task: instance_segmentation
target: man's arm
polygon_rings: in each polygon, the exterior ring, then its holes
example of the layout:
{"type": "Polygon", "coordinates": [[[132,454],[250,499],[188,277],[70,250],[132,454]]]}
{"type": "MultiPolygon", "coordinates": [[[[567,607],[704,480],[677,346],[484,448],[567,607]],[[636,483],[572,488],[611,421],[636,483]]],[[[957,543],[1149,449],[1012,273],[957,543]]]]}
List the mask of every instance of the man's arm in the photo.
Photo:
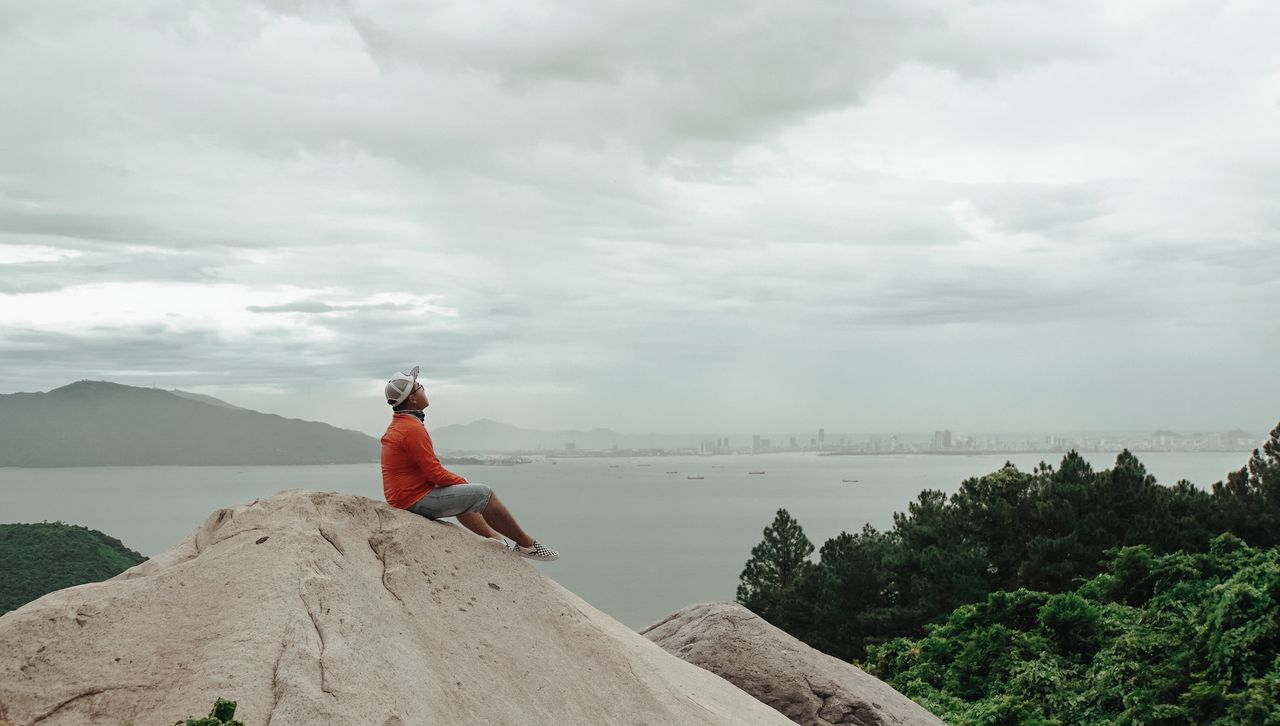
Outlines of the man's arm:
{"type": "Polygon", "coordinates": [[[427,484],[434,486],[447,486],[467,483],[466,479],[444,468],[435,453],[432,442],[426,430],[413,427],[403,441],[404,448],[412,460],[416,463],[423,475],[427,484]]]}

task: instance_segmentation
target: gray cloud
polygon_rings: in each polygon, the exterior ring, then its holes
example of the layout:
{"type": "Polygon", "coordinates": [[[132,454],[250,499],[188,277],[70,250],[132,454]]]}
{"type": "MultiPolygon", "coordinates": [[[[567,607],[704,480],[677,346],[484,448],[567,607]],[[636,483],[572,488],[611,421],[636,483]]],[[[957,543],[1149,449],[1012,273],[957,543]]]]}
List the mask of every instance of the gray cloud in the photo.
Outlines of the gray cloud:
{"type": "Polygon", "coordinates": [[[12,112],[0,119],[0,390],[28,390],[88,376],[203,390],[241,403],[376,430],[377,379],[417,361],[429,372],[442,422],[491,417],[546,428],[698,429],[881,428],[1060,426],[1268,426],[1280,395],[1266,366],[1280,351],[1273,311],[1280,298],[1273,272],[1280,264],[1280,111],[1270,5],[1117,10],[1112,4],[913,1],[806,5],[602,2],[585,11],[563,3],[431,4],[379,0],[96,4],[52,1],[0,9],[0,74],[12,112]],[[1180,409],[1167,403],[1192,388],[1244,403],[1231,409],[1197,393],[1180,409]]]}

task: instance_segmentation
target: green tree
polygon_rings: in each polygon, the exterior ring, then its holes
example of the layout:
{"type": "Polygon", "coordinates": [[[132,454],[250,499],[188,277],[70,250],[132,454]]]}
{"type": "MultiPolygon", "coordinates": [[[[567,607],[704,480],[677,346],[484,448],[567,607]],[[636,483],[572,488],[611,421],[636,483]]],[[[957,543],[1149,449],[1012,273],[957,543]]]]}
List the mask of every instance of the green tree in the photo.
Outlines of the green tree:
{"type": "Polygon", "coordinates": [[[1214,484],[1212,488],[1213,496],[1220,506],[1226,528],[1253,545],[1260,546],[1280,544],[1280,424],[1277,424],[1262,447],[1254,450],[1247,464],[1239,470],[1229,473],[1225,481],[1214,484]]]}
{"type": "Polygon", "coordinates": [[[808,559],[815,547],[805,535],[801,526],[785,509],[779,509],[772,524],[763,529],[763,540],[752,549],[751,555],[740,576],[740,583],[737,589],[737,601],[767,620],[795,634],[795,627],[806,624],[812,612],[812,588],[814,584],[814,564],[808,559]]]}
{"type": "Polygon", "coordinates": [[[890,637],[919,631],[924,624],[949,612],[960,604],[975,601],[991,590],[988,553],[961,519],[958,511],[941,491],[927,490],[908,506],[908,513],[894,515],[894,546],[885,553],[884,566],[887,571],[886,594],[894,615],[885,622],[890,637]]]}
{"type": "Polygon", "coordinates": [[[888,597],[888,573],[884,565],[887,553],[896,546],[893,536],[866,525],[858,535],[844,532],[822,544],[816,576],[818,583],[815,595],[811,637],[806,640],[816,648],[846,661],[861,655],[870,637],[876,642],[884,639],[895,617],[888,597]]]}
{"type": "Polygon", "coordinates": [[[957,520],[973,540],[981,545],[987,560],[985,569],[992,586],[1000,588],[1016,587],[1019,583],[1019,569],[1027,557],[1027,548],[1034,522],[1034,503],[1031,496],[1036,479],[1034,475],[1022,472],[1007,462],[1000,470],[987,475],[966,480],[951,500],[957,520]]]}
{"type": "Polygon", "coordinates": [[[1064,456],[1059,467],[1041,469],[1031,493],[1026,557],[1019,566],[1018,581],[1021,586],[1036,590],[1060,592],[1070,588],[1077,574],[1094,565],[1101,555],[1101,549],[1082,540],[1079,529],[1095,504],[1092,500],[1092,489],[1097,477],[1091,466],[1074,450],[1064,456]]]}

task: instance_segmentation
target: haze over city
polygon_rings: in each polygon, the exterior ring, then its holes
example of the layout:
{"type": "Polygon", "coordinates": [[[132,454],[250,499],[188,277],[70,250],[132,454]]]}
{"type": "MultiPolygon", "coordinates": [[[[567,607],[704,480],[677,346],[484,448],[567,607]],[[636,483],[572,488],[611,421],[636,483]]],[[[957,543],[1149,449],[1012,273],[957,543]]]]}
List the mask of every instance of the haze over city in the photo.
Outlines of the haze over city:
{"type": "Polygon", "coordinates": [[[606,427],[625,432],[917,431],[1268,430],[1277,419],[1280,287],[1280,8],[1273,4],[875,2],[824,6],[612,3],[585,17],[567,3],[417,5],[393,2],[154,2],[12,4],[0,12],[0,69],[8,99],[0,123],[0,392],[44,391],[84,378],[206,393],[243,406],[378,433],[387,423],[380,385],[396,370],[422,364],[434,427],[488,418],[539,430],[606,427]]]}

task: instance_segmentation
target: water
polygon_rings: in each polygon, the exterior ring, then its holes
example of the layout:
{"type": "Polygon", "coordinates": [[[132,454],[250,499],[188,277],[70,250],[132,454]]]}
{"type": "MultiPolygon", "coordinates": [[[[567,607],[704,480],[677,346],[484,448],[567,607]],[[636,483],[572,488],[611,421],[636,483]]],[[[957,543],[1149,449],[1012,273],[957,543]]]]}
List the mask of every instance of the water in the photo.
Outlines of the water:
{"type": "MultiPolygon", "coordinates": [[[[1026,471],[1045,458],[1055,465],[1060,458],[1040,454],[955,456],[908,455],[829,457],[790,453],[748,456],[541,460],[524,466],[451,466],[471,481],[491,484],[507,503],[528,532],[563,553],[559,562],[538,565],[546,574],[627,625],[638,629],[689,603],[733,597],[741,568],[778,508],[788,508],[816,546],[843,530],[858,531],[866,522],[884,530],[923,488],[954,492],[964,478],[994,471],[1008,459],[1026,471]]],[[[0,470],[0,522],[65,521],[104,531],[144,554],[153,555],[182,539],[215,509],[248,501],[290,488],[345,492],[381,499],[380,473],[376,464],[323,466],[185,467],[131,467],[0,470]]],[[[1139,456],[1150,472],[1166,485],[1184,477],[1205,488],[1245,462],[1246,453],[1148,453],[1139,456]]],[[[1115,455],[1093,454],[1084,456],[1097,468],[1109,467],[1115,455]]]]}

